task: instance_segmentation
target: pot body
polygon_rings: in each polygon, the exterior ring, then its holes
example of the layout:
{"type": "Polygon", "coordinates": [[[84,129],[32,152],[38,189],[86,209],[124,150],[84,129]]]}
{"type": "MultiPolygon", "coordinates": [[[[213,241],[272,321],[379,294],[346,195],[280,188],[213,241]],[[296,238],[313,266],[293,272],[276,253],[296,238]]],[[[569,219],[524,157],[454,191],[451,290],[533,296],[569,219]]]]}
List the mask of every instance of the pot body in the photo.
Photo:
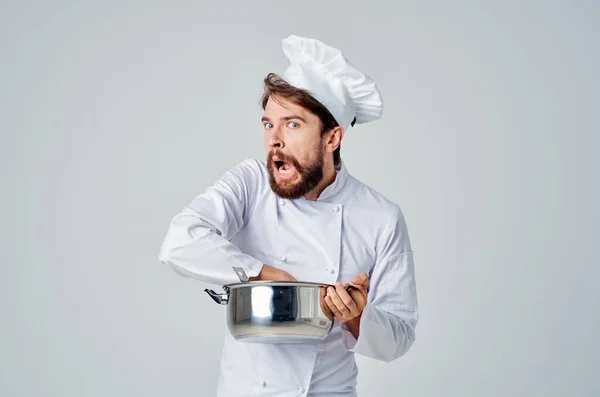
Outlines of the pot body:
{"type": "Polygon", "coordinates": [[[248,342],[277,343],[291,343],[324,338],[332,330],[333,322],[324,313],[321,305],[320,288],[328,286],[323,284],[300,282],[272,281],[257,281],[225,285],[225,294],[217,294],[212,291],[206,290],[215,301],[227,306],[227,325],[230,333],[237,340],[248,342]]]}

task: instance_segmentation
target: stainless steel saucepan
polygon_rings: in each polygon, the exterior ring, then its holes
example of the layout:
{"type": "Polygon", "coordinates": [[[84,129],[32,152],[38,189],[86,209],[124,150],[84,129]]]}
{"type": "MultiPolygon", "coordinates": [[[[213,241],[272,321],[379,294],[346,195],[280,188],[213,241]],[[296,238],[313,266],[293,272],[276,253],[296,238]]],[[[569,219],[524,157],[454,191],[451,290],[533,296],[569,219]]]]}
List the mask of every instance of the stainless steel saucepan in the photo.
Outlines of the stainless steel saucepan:
{"type": "Polygon", "coordinates": [[[326,284],[296,281],[249,281],[242,269],[234,268],[240,278],[241,282],[223,286],[224,292],[218,293],[209,289],[205,290],[215,302],[227,306],[227,325],[230,333],[237,340],[248,342],[277,343],[291,343],[324,338],[332,330],[333,322],[326,316],[321,307],[320,288],[330,286],[326,284]]]}

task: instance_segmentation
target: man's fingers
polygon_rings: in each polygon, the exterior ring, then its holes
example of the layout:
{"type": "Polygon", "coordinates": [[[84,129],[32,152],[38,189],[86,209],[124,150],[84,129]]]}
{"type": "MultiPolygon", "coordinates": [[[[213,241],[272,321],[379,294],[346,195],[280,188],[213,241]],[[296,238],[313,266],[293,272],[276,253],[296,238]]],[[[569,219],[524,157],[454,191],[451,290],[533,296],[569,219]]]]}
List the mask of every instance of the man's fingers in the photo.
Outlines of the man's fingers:
{"type": "Polygon", "coordinates": [[[360,287],[364,287],[364,288],[368,287],[369,283],[369,279],[367,274],[365,273],[360,273],[360,274],[354,277],[351,281],[351,283],[355,286],[360,287]]]}
{"type": "Polygon", "coordinates": [[[329,313],[334,316],[339,320],[343,322],[347,321],[359,315],[363,307],[365,307],[367,299],[367,292],[366,285],[368,285],[368,279],[365,273],[359,280],[360,284],[355,286],[351,283],[342,284],[336,281],[335,286],[321,287],[320,292],[321,307],[327,317],[329,317],[329,313]]]}
{"type": "Polygon", "coordinates": [[[348,292],[351,297],[355,303],[359,308],[363,308],[366,304],[367,303],[367,299],[366,292],[364,293],[359,290],[349,290],[348,292]]]}
{"type": "Polygon", "coordinates": [[[334,316],[334,314],[329,307],[329,305],[326,300],[327,292],[326,288],[322,287],[320,289],[320,305],[322,310],[326,317],[330,320],[332,320],[334,316]]]}
{"type": "Polygon", "coordinates": [[[339,319],[340,319],[343,317],[342,313],[338,310],[336,305],[333,303],[332,299],[328,294],[324,299],[326,303],[333,315],[339,319]]]}
{"type": "Polygon", "coordinates": [[[336,283],[336,288],[328,287],[328,295],[338,311],[344,315],[349,315],[356,312],[356,307],[354,302],[348,294],[339,283],[336,283]],[[346,301],[340,296],[340,293],[343,293],[346,301]]]}
{"type": "Polygon", "coordinates": [[[330,306],[331,310],[335,312],[335,311],[339,312],[343,314],[344,313],[349,312],[349,310],[341,300],[337,293],[333,287],[328,287],[327,294],[327,296],[333,304],[333,307],[330,306]]]}
{"type": "Polygon", "coordinates": [[[342,322],[346,321],[348,314],[349,313],[344,313],[339,310],[338,306],[334,302],[332,297],[328,294],[325,298],[325,302],[326,302],[332,315],[340,321],[342,322]]]}
{"type": "Polygon", "coordinates": [[[336,290],[337,294],[344,305],[346,307],[350,310],[351,313],[356,313],[358,312],[358,308],[354,300],[347,290],[346,289],[341,283],[337,282],[336,285],[336,290]]]}

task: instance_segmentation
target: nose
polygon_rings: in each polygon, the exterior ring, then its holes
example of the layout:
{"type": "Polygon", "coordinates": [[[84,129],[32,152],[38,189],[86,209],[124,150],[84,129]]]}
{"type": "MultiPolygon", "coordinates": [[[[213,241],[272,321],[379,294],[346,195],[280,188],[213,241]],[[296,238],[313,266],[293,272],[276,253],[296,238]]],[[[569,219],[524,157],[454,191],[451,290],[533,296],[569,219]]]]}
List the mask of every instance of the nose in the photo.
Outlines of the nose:
{"type": "Polygon", "coordinates": [[[284,142],[279,128],[275,127],[273,127],[270,132],[271,132],[269,139],[269,146],[272,148],[276,148],[280,149],[284,147],[284,142]]]}

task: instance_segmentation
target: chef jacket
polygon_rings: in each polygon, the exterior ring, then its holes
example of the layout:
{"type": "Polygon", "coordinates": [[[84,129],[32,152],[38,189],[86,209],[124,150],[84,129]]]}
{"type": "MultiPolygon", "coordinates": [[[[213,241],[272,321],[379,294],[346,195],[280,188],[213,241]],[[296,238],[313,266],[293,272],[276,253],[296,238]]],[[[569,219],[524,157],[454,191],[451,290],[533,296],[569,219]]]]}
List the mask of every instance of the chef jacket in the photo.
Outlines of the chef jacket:
{"type": "Polygon", "coordinates": [[[356,396],[357,370],[355,354],[386,362],[394,360],[406,353],[414,341],[418,314],[413,254],[404,216],[399,206],[349,174],[344,163],[338,168],[335,180],[321,194],[317,200],[279,198],[270,187],[266,164],[263,160],[250,159],[241,162],[224,173],[217,181],[196,197],[172,219],[160,250],[159,260],[179,274],[221,286],[240,281],[232,266],[242,267],[249,277],[257,276],[264,263],[288,272],[299,281],[334,284],[337,280],[344,284],[360,273],[367,273],[370,280],[367,303],[360,317],[360,335],[356,340],[343,323],[335,319],[332,331],[322,340],[297,344],[249,343],[235,340],[228,331],[225,335],[217,397],[356,396]]]}

